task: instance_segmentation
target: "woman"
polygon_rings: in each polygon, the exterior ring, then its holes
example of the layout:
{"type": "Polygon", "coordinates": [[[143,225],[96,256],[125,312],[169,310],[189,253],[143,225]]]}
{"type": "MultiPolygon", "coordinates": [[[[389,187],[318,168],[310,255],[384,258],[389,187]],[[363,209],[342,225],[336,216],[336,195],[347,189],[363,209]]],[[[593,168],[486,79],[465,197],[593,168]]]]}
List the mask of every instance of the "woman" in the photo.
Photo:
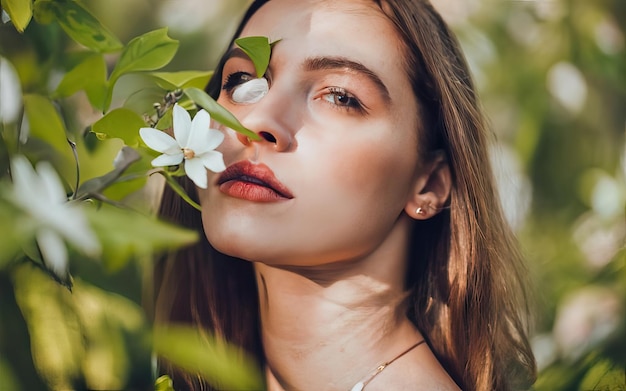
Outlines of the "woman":
{"type": "MultiPolygon", "coordinates": [[[[221,147],[228,168],[221,174],[208,173],[209,187],[196,192],[204,211],[199,215],[170,191],[164,194],[161,211],[165,217],[201,231],[207,239],[157,266],[157,323],[188,322],[213,332],[253,354],[266,370],[268,390],[506,390],[528,387],[534,378],[534,362],[525,331],[526,306],[520,257],[500,209],[488,161],[485,129],[468,70],[455,38],[426,0],[355,0],[338,2],[319,0],[255,1],[234,37],[267,36],[274,43],[268,72],[257,80],[253,63],[232,44],[206,90],[262,139],[254,142],[229,130],[221,147]]],[[[203,387],[195,375],[180,373],[163,362],[162,370],[172,375],[177,389],[203,387]]],[[[197,190],[187,182],[188,191],[197,190]]]]}

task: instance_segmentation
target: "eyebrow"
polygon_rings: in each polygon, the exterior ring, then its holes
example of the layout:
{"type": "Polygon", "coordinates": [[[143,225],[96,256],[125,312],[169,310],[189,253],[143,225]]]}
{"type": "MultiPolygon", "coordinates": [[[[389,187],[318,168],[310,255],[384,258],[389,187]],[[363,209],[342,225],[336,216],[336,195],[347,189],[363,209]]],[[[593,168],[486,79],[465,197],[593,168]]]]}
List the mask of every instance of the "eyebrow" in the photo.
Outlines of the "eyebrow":
{"type": "MultiPolygon", "coordinates": [[[[391,101],[389,92],[386,86],[378,75],[361,63],[339,56],[322,56],[318,57],[311,57],[304,60],[303,69],[307,71],[330,70],[340,70],[356,72],[363,75],[376,85],[383,98],[387,102],[391,101]]],[[[225,57],[226,61],[231,58],[236,57],[246,59],[250,59],[246,53],[241,49],[237,47],[232,47],[227,53],[225,57]]]]}
{"type": "Polygon", "coordinates": [[[388,89],[377,74],[362,64],[340,56],[335,56],[331,57],[312,57],[305,60],[302,67],[307,71],[330,70],[337,69],[355,72],[363,75],[376,85],[385,100],[390,102],[390,97],[388,89]]]}

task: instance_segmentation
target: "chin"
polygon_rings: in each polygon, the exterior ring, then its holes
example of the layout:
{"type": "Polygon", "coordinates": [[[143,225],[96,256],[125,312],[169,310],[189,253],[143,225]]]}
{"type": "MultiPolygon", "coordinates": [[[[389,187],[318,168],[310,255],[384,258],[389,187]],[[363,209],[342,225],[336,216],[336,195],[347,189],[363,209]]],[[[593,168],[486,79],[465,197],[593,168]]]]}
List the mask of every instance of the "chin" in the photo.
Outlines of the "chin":
{"type": "Polygon", "coordinates": [[[263,261],[271,258],[272,254],[268,250],[276,247],[272,245],[271,241],[258,240],[264,238],[257,231],[239,226],[237,229],[229,229],[227,224],[219,225],[212,224],[204,227],[206,238],[214,249],[226,255],[253,262],[256,261],[263,261]]]}

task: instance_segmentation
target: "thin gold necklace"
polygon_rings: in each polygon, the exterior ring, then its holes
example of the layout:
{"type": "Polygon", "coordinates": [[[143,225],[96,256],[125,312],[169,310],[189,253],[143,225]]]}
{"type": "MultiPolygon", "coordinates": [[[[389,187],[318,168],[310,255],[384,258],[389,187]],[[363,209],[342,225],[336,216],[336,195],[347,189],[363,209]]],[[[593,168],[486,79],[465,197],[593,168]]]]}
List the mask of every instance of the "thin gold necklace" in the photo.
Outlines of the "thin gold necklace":
{"type": "Polygon", "coordinates": [[[378,366],[370,375],[353,386],[350,391],[361,391],[379,374],[388,366],[409,352],[425,342],[426,340],[422,339],[392,359],[378,366]]]}

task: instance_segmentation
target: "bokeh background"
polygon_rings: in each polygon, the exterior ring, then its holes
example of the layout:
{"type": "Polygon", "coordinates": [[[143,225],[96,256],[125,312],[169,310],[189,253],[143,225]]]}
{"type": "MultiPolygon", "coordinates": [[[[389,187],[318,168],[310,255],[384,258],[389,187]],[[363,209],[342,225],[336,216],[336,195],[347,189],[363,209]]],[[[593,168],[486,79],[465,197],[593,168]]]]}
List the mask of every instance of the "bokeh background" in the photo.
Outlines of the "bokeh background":
{"type": "MultiPolygon", "coordinates": [[[[533,287],[533,345],[540,370],[535,390],[626,390],[626,256],[623,249],[626,230],[626,0],[433,0],[458,35],[471,66],[494,137],[493,158],[508,219],[520,237],[533,287]]],[[[0,390],[31,390],[62,387],[89,388],[94,384],[119,389],[152,389],[149,349],[137,337],[147,326],[148,315],[140,306],[149,283],[147,262],[136,260],[112,271],[90,261],[72,263],[72,271],[81,289],[74,296],[32,267],[0,269],[0,390]]],[[[180,48],[167,70],[205,70],[213,68],[249,0],[92,0],[83,3],[124,42],[153,29],[168,26],[170,36],[180,41],[180,48]]],[[[59,28],[32,25],[20,35],[9,25],[0,25],[0,55],[13,61],[26,92],[54,87],[62,72],[63,53],[77,49],[59,28]]],[[[93,121],[98,114],[80,104],[80,93],[72,103],[77,109],[75,121],[93,121]]]]}

